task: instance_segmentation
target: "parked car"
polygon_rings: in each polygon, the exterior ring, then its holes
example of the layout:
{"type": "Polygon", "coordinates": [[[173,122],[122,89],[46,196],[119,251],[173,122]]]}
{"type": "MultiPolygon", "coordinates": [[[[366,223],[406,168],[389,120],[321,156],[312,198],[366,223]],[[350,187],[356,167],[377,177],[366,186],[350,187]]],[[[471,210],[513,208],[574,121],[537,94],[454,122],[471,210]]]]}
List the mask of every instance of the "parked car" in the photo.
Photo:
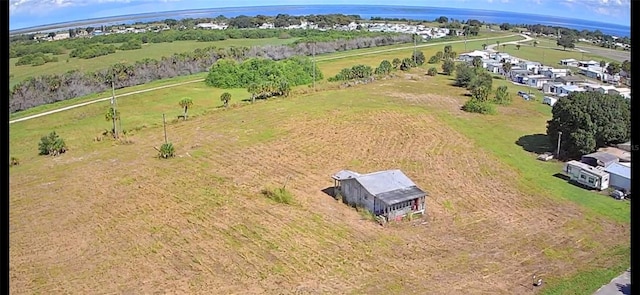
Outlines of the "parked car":
{"type": "Polygon", "coordinates": [[[545,153],[538,155],[537,159],[543,161],[548,161],[554,158],[553,154],[550,152],[545,152],[545,153]]]}
{"type": "Polygon", "coordinates": [[[610,196],[613,197],[618,200],[623,200],[625,197],[625,193],[619,190],[615,190],[611,192],[610,196]]]}
{"type": "Polygon", "coordinates": [[[523,96],[527,94],[527,93],[523,91],[518,91],[518,93],[517,94],[522,97],[525,97],[523,96]]]}

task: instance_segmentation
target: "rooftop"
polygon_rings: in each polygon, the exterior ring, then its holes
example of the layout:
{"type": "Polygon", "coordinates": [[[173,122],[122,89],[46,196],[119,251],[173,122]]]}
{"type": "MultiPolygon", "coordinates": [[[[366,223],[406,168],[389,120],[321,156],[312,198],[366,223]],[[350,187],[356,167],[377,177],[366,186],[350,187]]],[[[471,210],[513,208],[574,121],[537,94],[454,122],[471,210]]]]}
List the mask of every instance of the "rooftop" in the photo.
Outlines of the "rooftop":
{"type": "Polygon", "coordinates": [[[583,155],[582,158],[593,158],[604,163],[616,162],[618,161],[618,157],[614,155],[604,152],[594,152],[594,153],[583,155]]]}
{"type": "Polygon", "coordinates": [[[573,160],[566,163],[567,166],[572,166],[579,167],[584,171],[586,171],[594,175],[602,177],[607,175],[608,173],[603,170],[578,161],[573,160]]]}
{"type": "Polygon", "coordinates": [[[605,168],[606,172],[624,177],[624,178],[631,179],[631,168],[624,165],[622,165],[618,163],[614,163],[605,168]]]}
{"type": "Polygon", "coordinates": [[[558,81],[567,82],[583,82],[586,80],[581,77],[577,76],[563,76],[557,78],[558,81]]]}
{"type": "Polygon", "coordinates": [[[352,178],[359,182],[367,191],[388,205],[392,205],[397,203],[428,195],[415,185],[402,171],[395,169],[376,172],[365,174],[361,174],[348,170],[343,170],[335,174],[333,178],[337,180],[351,179],[352,178]]]}

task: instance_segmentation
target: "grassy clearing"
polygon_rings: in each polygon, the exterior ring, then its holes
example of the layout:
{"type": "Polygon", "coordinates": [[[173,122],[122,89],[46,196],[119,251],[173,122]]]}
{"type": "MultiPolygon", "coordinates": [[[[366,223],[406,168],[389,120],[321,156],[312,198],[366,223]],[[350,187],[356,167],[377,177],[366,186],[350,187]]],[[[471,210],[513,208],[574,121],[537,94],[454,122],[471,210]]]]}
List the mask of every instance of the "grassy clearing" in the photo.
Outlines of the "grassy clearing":
{"type": "Polygon", "coordinates": [[[548,280],[546,285],[540,294],[547,295],[573,295],[590,294],[602,286],[606,284],[629,268],[630,264],[630,247],[615,247],[602,256],[600,263],[605,267],[599,268],[593,268],[585,270],[575,275],[561,278],[552,278],[548,280]]]}
{"type": "Polygon", "coordinates": [[[292,194],[287,190],[283,187],[279,187],[277,188],[267,188],[262,190],[261,193],[264,196],[276,202],[277,203],[290,205],[294,203],[294,198],[292,194]]]}
{"type": "Polygon", "coordinates": [[[198,48],[203,48],[213,46],[219,47],[244,46],[276,45],[289,44],[295,42],[297,38],[282,39],[276,38],[266,38],[262,39],[230,39],[219,41],[208,42],[188,41],[177,41],[170,43],[154,43],[144,44],[142,48],[137,50],[121,51],[111,54],[90,59],[69,58],[68,53],[57,56],[59,61],[50,63],[40,66],[33,66],[29,65],[19,66],[14,66],[19,58],[14,58],[9,60],[9,71],[12,76],[10,79],[10,88],[29,77],[47,74],[61,74],[71,70],[78,70],[82,72],[88,72],[106,68],[118,62],[131,64],[146,58],[159,59],[165,56],[170,56],[175,53],[191,52],[198,48]]]}
{"type": "Polygon", "coordinates": [[[540,62],[546,65],[550,65],[560,67],[559,64],[560,60],[565,59],[573,58],[577,60],[594,60],[598,61],[603,60],[610,62],[614,60],[591,53],[584,53],[572,50],[565,50],[561,47],[553,45],[554,48],[532,47],[534,46],[522,45],[518,50],[514,44],[507,44],[503,47],[501,44],[500,47],[494,49],[502,52],[506,52],[514,56],[532,61],[540,62]]]}

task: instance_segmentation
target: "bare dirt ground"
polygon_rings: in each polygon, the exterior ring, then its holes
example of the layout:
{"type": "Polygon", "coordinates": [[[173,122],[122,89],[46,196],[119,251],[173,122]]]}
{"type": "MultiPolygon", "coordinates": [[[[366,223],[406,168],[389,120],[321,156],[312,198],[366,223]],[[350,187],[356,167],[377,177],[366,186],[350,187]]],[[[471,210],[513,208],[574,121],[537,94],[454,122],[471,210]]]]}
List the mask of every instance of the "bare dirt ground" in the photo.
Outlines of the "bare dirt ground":
{"type": "Polygon", "coordinates": [[[586,219],[576,205],[520,192],[514,181],[518,174],[425,111],[407,106],[398,107],[394,100],[458,114],[460,102],[444,95],[407,93],[382,83],[356,87],[363,94],[350,100],[353,89],[335,90],[328,96],[341,96],[342,100],[311,96],[269,102],[191,119],[168,127],[171,139],[178,148],[178,157],[167,161],[157,160],[147,151],[160,144],[162,128],[148,129],[134,136],[134,145],[114,146],[107,142],[96,144],[96,152],[85,155],[68,154],[44,161],[48,172],[37,175],[11,171],[10,266],[12,294],[53,293],[105,293],[146,294],[155,292],[205,294],[276,294],[530,294],[530,274],[551,275],[567,273],[593,262],[593,253],[619,243],[629,229],[597,218],[586,219]],[[334,184],[329,175],[347,167],[362,173],[399,167],[428,193],[428,214],[421,219],[383,227],[362,219],[357,212],[320,191],[334,184]],[[269,185],[284,185],[296,196],[297,205],[276,204],[260,196],[259,191],[269,185]],[[391,101],[379,99],[380,93],[390,93],[391,101]]]}

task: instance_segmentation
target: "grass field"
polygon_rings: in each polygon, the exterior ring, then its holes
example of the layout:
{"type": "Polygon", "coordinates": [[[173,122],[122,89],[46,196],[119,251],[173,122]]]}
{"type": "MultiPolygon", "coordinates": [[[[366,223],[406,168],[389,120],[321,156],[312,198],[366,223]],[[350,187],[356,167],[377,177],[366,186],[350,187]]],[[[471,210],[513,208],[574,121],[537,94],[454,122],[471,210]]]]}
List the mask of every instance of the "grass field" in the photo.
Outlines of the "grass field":
{"type": "Polygon", "coordinates": [[[12,58],[9,62],[9,73],[13,75],[10,79],[10,88],[29,77],[47,74],[60,74],[72,70],[79,70],[83,72],[93,71],[106,68],[118,62],[131,63],[142,60],[146,58],[159,59],[164,56],[170,56],[174,53],[191,52],[198,48],[203,48],[213,46],[219,47],[273,45],[289,44],[295,42],[298,38],[281,39],[275,38],[265,38],[263,39],[229,39],[221,41],[206,42],[190,41],[177,41],[170,43],[154,43],[144,44],[142,49],[125,51],[116,51],[116,53],[89,59],[69,58],[68,53],[57,56],[59,61],[50,63],[40,66],[22,65],[24,66],[14,66],[19,58],[12,58]]]}
{"type": "MultiPolygon", "coordinates": [[[[520,99],[514,93],[525,89],[497,79],[493,86],[508,85],[514,101],[511,106],[498,108],[499,115],[485,116],[461,112],[465,90],[451,86],[452,76],[424,76],[429,64],[404,75],[344,89],[322,82],[317,93],[300,86],[292,97],[221,109],[218,90],[198,83],[118,99],[125,129],[129,131],[130,145],[92,139],[111,124],[103,119],[108,101],[10,125],[10,153],[22,161],[10,173],[10,284],[13,294],[50,293],[150,293],[159,289],[175,293],[206,293],[213,289],[221,293],[266,294],[389,294],[530,294],[531,275],[535,273],[546,279],[545,294],[589,294],[629,265],[629,204],[580,189],[552,175],[561,171],[561,163],[536,161],[530,150],[544,149],[545,121],[550,118],[550,107],[520,99]],[[381,227],[365,220],[356,212],[320,191],[334,184],[329,175],[345,168],[361,172],[400,168],[429,194],[425,218],[381,227]],[[53,129],[67,141],[70,151],[56,158],[37,156],[37,140],[53,129]],[[284,181],[296,200],[294,205],[277,204],[259,195],[264,187],[283,185],[284,181]],[[167,136],[177,149],[177,158],[167,160],[156,159],[154,148],[163,142],[162,114],[168,114],[167,136]],[[190,96],[195,102],[189,121],[177,121],[179,97],[190,96]]],[[[387,53],[373,57],[366,55],[317,63],[324,73],[359,63],[379,63],[387,53]]],[[[246,90],[232,90],[232,104],[247,96],[246,90]]]]}
{"type": "Polygon", "coordinates": [[[547,48],[522,45],[518,50],[514,44],[507,44],[504,46],[500,45],[500,47],[494,49],[502,52],[506,52],[514,56],[532,61],[540,62],[546,65],[550,65],[556,67],[560,67],[559,62],[563,59],[573,58],[577,60],[594,60],[598,61],[603,60],[610,62],[615,60],[590,53],[583,53],[578,51],[568,50],[564,51],[562,47],[547,48]]]}

